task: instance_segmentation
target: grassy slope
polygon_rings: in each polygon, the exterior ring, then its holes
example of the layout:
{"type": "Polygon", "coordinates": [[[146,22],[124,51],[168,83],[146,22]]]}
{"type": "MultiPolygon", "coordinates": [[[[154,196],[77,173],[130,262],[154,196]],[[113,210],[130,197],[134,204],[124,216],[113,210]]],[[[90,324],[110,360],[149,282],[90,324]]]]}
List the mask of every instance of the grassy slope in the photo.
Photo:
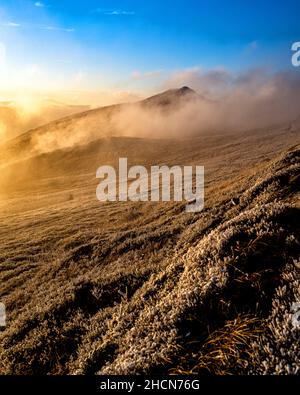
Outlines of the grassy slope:
{"type": "Polygon", "coordinates": [[[299,361],[298,350],[287,356],[299,333],[291,325],[290,304],[299,298],[297,266],[293,261],[299,259],[299,148],[287,153],[288,148],[299,143],[299,130],[291,130],[287,124],[273,129],[223,137],[207,135],[193,140],[175,141],[161,141],[123,138],[103,139],[83,147],[40,155],[2,170],[2,193],[0,203],[0,238],[2,242],[0,256],[0,298],[7,304],[8,326],[1,335],[0,362],[1,373],[128,373],[159,371],[224,373],[231,372],[294,372],[299,361]],[[114,164],[119,156],[127,156],[130,163],[204,164],[206,168],[206,207],[202,213],[185,214],[183,204],[125,203],[102,204],[95,200],[95,169],[102,164],[114,164]],[[262,334],[261,327],[270,328],[262,334]]]}

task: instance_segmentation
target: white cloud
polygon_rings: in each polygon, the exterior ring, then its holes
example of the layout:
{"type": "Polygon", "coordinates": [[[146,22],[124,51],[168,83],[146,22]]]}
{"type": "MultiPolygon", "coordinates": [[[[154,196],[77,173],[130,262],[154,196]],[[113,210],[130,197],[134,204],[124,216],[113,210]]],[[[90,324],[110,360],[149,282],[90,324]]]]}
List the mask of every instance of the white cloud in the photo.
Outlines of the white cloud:
{"type": "Polygon", "coordinates": [[[231,85],[234,79],[234,75],[227,70],[222,68],[211,69],[207,70],[202,69],[199,67],[194,67],[172,72],[167,80],[164,85],[164,88],[168,89],[171,88],[185,86],[189,86],[198,91],[202,95],[210,99],[217,99],[221,97],[225,94],[231,89],[231,85]]]}
{"type": "Polygon", "coordinates": [[[107,11],[106,15],[134,15],[134,12],[132,11],[116,10],[108,12],[107,11]]]}
{"type": "Polygon", "coordinates": [[[199,114],[203,129],[227,130],[248,129],[267,126],[271,124],[278,124],[299,118],[300,86],[300,80],[298,71],[286,71],[274,73],[267,69],[254,69],[243,71],[232,71],[219,68],[220,69],[196,70],[181,70],[171,74],[163,86],[164,89],[175,88],[186,85],[196,90],[202,98],[202,108],[199,114]]]}
{"type": "Polygon", "coordinates": [[[72,32],[76,31],[75,30],[74,28],[67,28],[52,26],[41,26],[40,28],[44,30],[55,31],[72,32]]]}
{"type": "Polygon", "coordinates": [[[131,15],[135,15],[135,12],[133,11],[124,10],[120,9],[110,10],[104,10],[99,8],[99,9],[96,10],[97,13],[100,13],[106,15],[110,15],[114,16],[125,15],[129,16],[131,15]]]}
{"type": "Polygon", "coordinates": [[[20,27],[21,25],[19,23],[11,22],[12,21],[4,23],[1,25],[8,27],[20,27]]]}
{"type": "Polygon", "coordinates": [[[37,7],[41,8],[45,7],[45,4],[41,2],[37,1],[39,2],[35,2],[34,5],[37,7]]]}
{"type": "Polygon", "coordinates": [[[47,25],[43,25],[27,24],[22,24],[10,21],[8,22],[0,23],[0,25],[7,27],[15,28],[22,27],[28,27],[38,29],[53,31],[72,32],[73,32],[76,30],[72,27],[63,27],[47,25]]]}

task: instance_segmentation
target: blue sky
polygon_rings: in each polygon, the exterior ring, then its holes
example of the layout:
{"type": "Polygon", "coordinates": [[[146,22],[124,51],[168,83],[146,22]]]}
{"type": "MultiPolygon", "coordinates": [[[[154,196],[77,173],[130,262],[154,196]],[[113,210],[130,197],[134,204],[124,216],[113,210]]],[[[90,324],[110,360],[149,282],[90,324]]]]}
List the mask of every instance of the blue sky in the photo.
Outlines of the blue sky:
{"type": "Polygon", "coordinates": [[[54,91],[65,90],[129,92],[140,94],[154,90],[164,85],[172,73],[188,70],[200,70],[223,69],[235,71],[261,67],[277,70],[291,68],[291,44],[296,41],[300,41],[300,2],[288,0],[284,1],[265,1],[177,0],[149,1],[125,0],[95,1],[43,0],[39,1],[21,0],[0,0],[0,66],[1,70],[0,87],[3,91],[16,90],[54,91]]]}

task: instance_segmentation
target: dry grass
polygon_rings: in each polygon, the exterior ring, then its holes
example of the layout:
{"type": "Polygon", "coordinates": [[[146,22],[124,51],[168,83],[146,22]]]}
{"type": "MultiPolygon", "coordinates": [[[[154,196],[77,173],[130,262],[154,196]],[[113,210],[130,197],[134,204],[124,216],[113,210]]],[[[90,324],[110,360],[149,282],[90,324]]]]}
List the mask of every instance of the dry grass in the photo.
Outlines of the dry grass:
{"type": "MultiPolygon", "coordinates": [[[[200,341],[200,350],[182,358],[181,365],[170,371],[171,374],[202,374],[225,375],[231,374],[237,370],[237,366],[245,364],[252,352],[252,342],[258,339],[259,335],[263,330],[261,320],[248,316],[239,316],[233,320],[225,323],[224,327],[213,332],[203,344],[200,341]]],[[[196,349],[199,343],[196,339],[188,343],[196,349]]]]}
{"type": "Polygon", "coordinates": [[[25,172],[15,179],[5,176],[2,181],[7,188],[0,201],[0,236],[2,243],[0,255],[0,299],[7,305],[8,326],[0,335],[0,371],[4,374],[95,374],[99,373],[128,374],[179,371],[207,374],[258,373],[296,373],[300,354],[288,339],[299,339],[299,331],[291,325],[290,305],[300,297],[297,292],[298,270],[292,260],[299,260],[300,248],[299,176],[300,158],[299,146],[281,154],[284,149],[294,144],[299,135],[278,127],[263,134],[259,131],[235,136],[207,136],[193,141],[169,142],[144,141],[140,139],[107,139],[82,147],[37,157],[23,164],[34,171],[28,179],[25,172]],[[151,164],[163,157],[166,163],[206,164],[206,204],[204,212],[186,215],[183,204],[157,204],[147,203],[101,204],[95,200],[95,168],[107,161],[113,165],[118,156],[128,156],[133,163],[151,164]],[[266,334],[259,333],[262,324],[269,328],[266,334]]]}

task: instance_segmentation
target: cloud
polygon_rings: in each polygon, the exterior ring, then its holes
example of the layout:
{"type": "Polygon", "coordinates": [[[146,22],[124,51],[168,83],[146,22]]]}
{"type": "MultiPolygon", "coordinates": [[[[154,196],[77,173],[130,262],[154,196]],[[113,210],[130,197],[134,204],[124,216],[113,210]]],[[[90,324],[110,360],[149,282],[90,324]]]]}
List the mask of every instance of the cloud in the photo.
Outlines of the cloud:
{"type": "Polygon", "coordinates": [[[298,71],[271,72],[267,69],[257,68],[246,71],[236,72],[223,69],[204,70],[194,69],[178,71],[172,74],[164,84],[164,89],[187,85],[196,90],[203,99],[202,105],[192,118],[198,121],[198,130],[206,129],[223,130],[248,129],[276,124],[292,120],[300,116],[299,104],[300,98],[300,76],[298,71]]]}
{"type": "Polygon", "coordinates": [[[227,93],[230,88],[232,81],[233,76],[226,69],[220,68],[212,69],[207,71],[203,70],[199,67],[193,67],[182,70],[176,71],[170,74],[169,78],[164,82],[163,88],[167,89],[180,86],[189,86],[198,91],[202,95],[206,97],[211,99],[215,99],[220,97],[227,93]]]}
{"type": "MultiPolygon", "coordinates": [[[[176,88],[187,85],[194,89],[199,95],[198,100],[182,100],[179,104],[175,97],[174,106],[151,106],[135,104],[126,105],[118,109],[109,120],[98,118],[98,112],[72,127],[72,133],[66,134],[66,141],[60,141],[61,135],[61,130],[52,130],[48,137],[47,150],[83,143],[102,136],[102,132],[107,134],[146,137],[168,137],[202,135],[200,133],[222,133],[255,129],[292,121],[300,116],[299,104],[300,100],[300,75],[298,71],[272,72],[266,69],[254,69],[239,72],[221,68],[206,70],[199,67],[195,67],[182,70],[178,70],[168,75],[164,71],[165,82],[160,86],[161,90],[176,88]]],[[[94,91],[85,91],[80,87],[85,85],[85,80],[88,76],[80,70],[71,77],[69,90],[59,93],[60,101],[72,104],[84,103],[96,107],[123,102],[132,102],[140,99],[139,95],[129,91],[98,91],[96,85],[94,91]],[[72,89],[77,86],[77,90],[72,89]]],[[[36,64],[25,66],[26,76],[21,79],[41,85],[40,81],[50,81],[41,69],[36,64]]],[[[144,78],[144,75],[153,75],[156,71],[141,72],[136,71],[132,73],[132,78],[144,78]]],[[[40,125],[40,118],[36,124],[31,118],[30,127],[40,125]]],[[[43,147],[43,141],[39,141],[39,147],[43,147]]]]}
{"type": "Polygon", "coordinates": [[[113,11],[107,12],[106,15],[133,15],[136,13],[132,11],[116,10],[115,10],[113,11]]]}
{"type": "Polygon", "coordinates": [[[9,21],[10,22],[6,22],[2,24],[3,26],[8,27],[15,27],[13,28],[18,27],[22,26],[18,23],[13,22],[9,21]]]}
{"type": "Polygon", "coordinates": [[[15,28],[22,27],[30,27],[30,28],[46,30],[53,31],[72,32],[73,32],[76,30],[72,27],[66,27],[68,28],[63,27],[48,25],[25,24],[27,23],[22,24],[10,21],[1,24],[2,26],[15,28]]]}
{"type": "Polygon", "coordinates": [[[65,104],[64,103],[46,98],[38,100],[37,98],[24,96],[26,97],[16,97],[15,100],[10,100],[0,101],[0,138],[2,142],[13,138],[19,134],[31,129],[60,118],[71,115],[77,112],[87,111],[90,106],[78,105],[73,106],[65,104]]]}
{"type": "Polygon", "coordinates": [[[41,8],[45,7],[45,4],[41,2],[37,1],[39,2],[35,2],[34,5],[37,7],[41,8]]]}
{"type": "Polygon", "coordinates": [[[69,32],[73,32],[76,30],[73,28],[68,28],[52,26],[41,26],[40,28],[44,30],[55,31],[69,32]]]}
{"type": "Polygon", "coordinates": [[[126,16],[135,15],[135,12],[133,11],[124,10],[120,9],[110,10],[104,10],[99,8],[95,11],[98,13],[106,15],[117,16],[123,15],[126,16]]]}
{"type": "MultiPolygon", "coordinates": [[[[160,138],[201,136],[201,134],[214,133],[219,134],[250,131],[254,129],[283,124],[282,128],[287,128],[300,114],[299,106],[300,98],[300,80],[298,72],[283,72],[270,74],[263,70],[256,70],[240,73],[236,73],[225,70],[214,70],[198,72],[201,85],[205,82],[206,76],[209,83],[215,79],[220,88],[224,85],[224,80],[227,80],[226,91],[221,94],[222,98],[214,101],[200,96],[178,99],[177,95],[171,92],[165,93],[170,100],[166,100],[163,106],[159,100],[150,106],[142,103],[133,103],[120,106],[108,113],[91,112],[89,116],[81,118],[70,126],[69,133],[64,133],[65,124],[60,130],[56,125],[44,135],[38,135],[34,142],[35,148],[40,152],[48,152],[56,149],[70,147],[87,143],[101,137],[110,136],[150,137],[160,138]]],[[[123,91],[124,99],[128,100],[128,93],[123,91]]],[[[122,92],[118,92],[116,99],[120,100],[122,92]]]]}

